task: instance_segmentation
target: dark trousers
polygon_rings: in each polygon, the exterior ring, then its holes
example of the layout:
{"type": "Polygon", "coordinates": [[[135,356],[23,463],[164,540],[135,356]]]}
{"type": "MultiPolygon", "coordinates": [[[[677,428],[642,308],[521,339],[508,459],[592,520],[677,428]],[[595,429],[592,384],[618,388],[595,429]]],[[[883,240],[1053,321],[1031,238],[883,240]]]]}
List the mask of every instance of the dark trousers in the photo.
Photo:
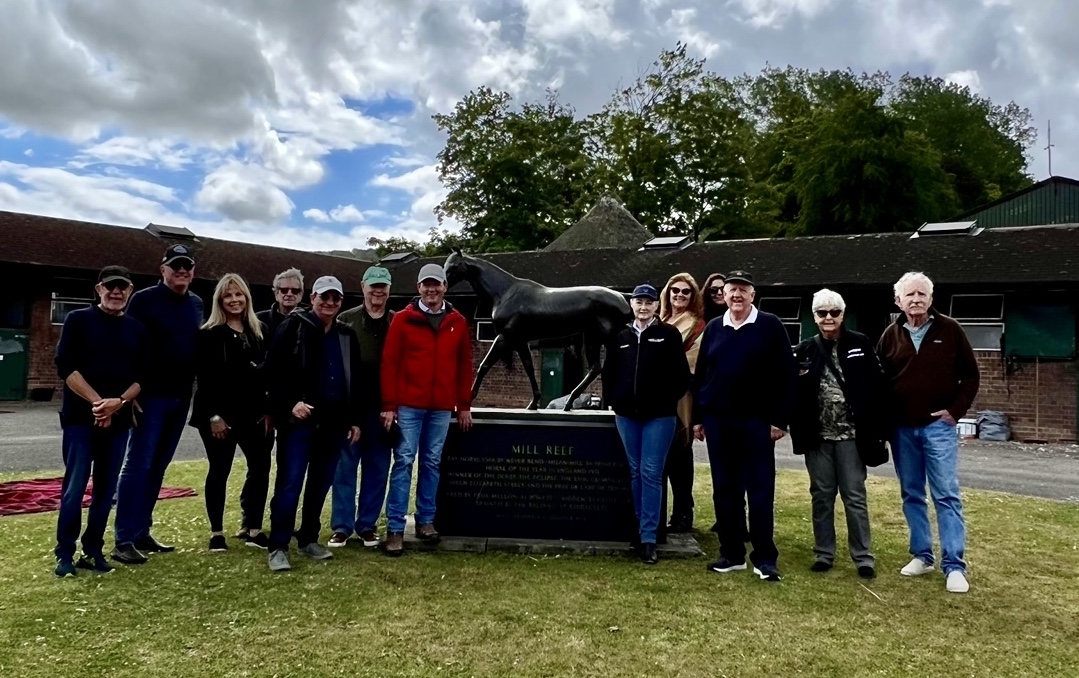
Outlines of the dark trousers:
{"type": "Polygon", "coordinates": [[[842,498],[846,517],[849,553],[856,566],[874,566],[874,558],[870,550],[870,525],[868,512],[866,488],[867,469],[861,459],[854,439],[841,441],[822,441],[818,449],[806,453],[805,462],[810,479],[815,558],[833,564],[836,548],[836,534],[834,518],[834,509],[837,492],[842,498]]]}
{"type": "Polygon", "coordinates": [[[665,473],[670,486],[671,523],[677,523],[681,521],[692,522],[694,504],[693,495],[694,466],[693,453],[693,440],[690,436],[688,444],[684,438],[684,430],[679,426],[668,452],[665,468],[665,473]]]}
{"type": "Polygon", "coordinates": [[[88,512],[86,528],[81,537],[82,551],[89,556],[103,555],[104,534],[130,433],[130,428],[102,428],[90,425],[63,426],[62,453],[65,467],[57,526],[55,554],[58,559],[73,560],[81,524],[82,502],[89,479],[93,479],[92,499],[88,512]]]}
{"type": "Polygon", "coordinates": [[[267,434],[261,421],[231,427],[223,439],[215,438],[208,428],[200,428],[199,432],[205,446],[209,467],[205,483],[205,503],[211,531],[220,533],[223,529],[223,517],[226,500],[227,482],[231,472],[237,446],[243,451],[247,465],[247,473],[240,497],[243,525],[248,528],[261,530],[268,491],[273,436],[267,434]]]}
{"type": "Polygon", "coordinates": [[[153,519],[153,514],[167,467],[171,462],[185,426],[191,398],[173,398],[146,396],[138,399],[143,411],[138,417],[138,425],[132,432],[125,461],[122,468],[118,486],[115,523],[115,539],[117,546],[130,545],[149,537],[153,519]]]}
{"type": "Polygon", "coordinates": [[[749,516],[750,538],[753,548],[750,559],[755,566],[775,565],[778,558],[778,551],[773,538],[774,524],[775,470],[774,443],[770,437],[770,424],[758,419],[736,419],[706,415],[703,422],[710,461],[714,502],[720,546],[720,556],[735,563],[745,561],[743,497],[747,499],[749,516]]]}
{"type": "Polygon", "coordinates": [[[300,506],[301,490],[303,495],[300,529],[294,533],[299,547],[317,541],[321,528],[321,514],[342,451],[347,444],[347,427],[323,428],[291,425],[278,431],[277,442],[277,470],[271,507],[270,550],[287,549],[295,529],[297,511],[300,506]]]}

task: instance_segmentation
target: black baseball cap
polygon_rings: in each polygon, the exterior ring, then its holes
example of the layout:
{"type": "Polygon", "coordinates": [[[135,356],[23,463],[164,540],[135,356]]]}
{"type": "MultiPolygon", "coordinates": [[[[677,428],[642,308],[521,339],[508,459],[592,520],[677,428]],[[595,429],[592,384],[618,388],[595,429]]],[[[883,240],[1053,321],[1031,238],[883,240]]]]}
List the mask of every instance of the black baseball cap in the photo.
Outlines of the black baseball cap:
{"type": "Polygon", "coordinates": [[[106,283],[118,280],[126,281],[129,285],[132,283],[130,271],[124,267],[116,265],[105,266],[99,273],[98,283],[106,283]]]}
{"type": "Polygon", "coordinates": [[[167,265],[179,259],[186,259],[194,263],[195,259],[192,251],[188,246],[181,244],[171,245],[166,251],[162,259],[162,264],[167,265]]]}
{"type": "Polygon", "coordinates": [[[735,270],[728,273],[725,279],[725,283],[740,283],[754,286],[754,283],[751,274],[742,270],[735,270]]]}

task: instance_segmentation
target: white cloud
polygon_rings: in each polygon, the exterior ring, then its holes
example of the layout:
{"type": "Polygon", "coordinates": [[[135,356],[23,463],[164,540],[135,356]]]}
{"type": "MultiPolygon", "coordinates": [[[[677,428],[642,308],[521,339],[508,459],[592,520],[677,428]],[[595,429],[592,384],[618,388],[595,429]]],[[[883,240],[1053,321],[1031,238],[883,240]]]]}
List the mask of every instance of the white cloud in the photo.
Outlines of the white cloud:
{"type": "Polygon", "coordinates": [[[206,212],[215,212],[237,222],[275,223],[287,219],[295,205],[282,189],[273,184],[273,177],[263,168],[257,165],[231,162],[206,176],[195,198],[196,206],[206,212]]]}
{"type": "Polygon", "coordinates": [[[151,166],[173,171],[182,170],[194,161],[195,152],[179,140],[166,138],[150,139],[127,136],[116,136],[81,150],[70,165],[81,168],[97,163],[103,163],[134,166],[151,166]]]}
{"type": "Polygon", "coordinates": [[[831,0],[730,0],[731,4],[741,8],[749,25],[760,28],[778,28],[796,15],[806,19],[812,18],[831,4],[831,0]]]}
{"type": "Polygon", "coordinates": [[[27,157],[33,157],[34,153],[34,149],[29,148],[23,151],[23,155],[27,157]]]}
{"type": "Polygon", "coordinates": [[[944,76],[945,80],[956,85],[969,88],[974,93],[980,93],[982,89],[981,81],[977,70],[964,70],[952,72],[944,76]]]}
{"type": "Polygon", "coordinates": [[[330,217],[324,210],[313,208],[302,211],[304,217],[312,221],[322,223],[326,223],[330,221],[330,217]]]}
{"type": "Polygon", "coordinates": [[[628,36],[627,32],[614,27],[612,19],[614,7],[614,0],[521,0],[527,13],[526,28],[539,40],[556,42],[570,40],[578,41],[587,39],[617,43],[624,41],[628,36]]]}

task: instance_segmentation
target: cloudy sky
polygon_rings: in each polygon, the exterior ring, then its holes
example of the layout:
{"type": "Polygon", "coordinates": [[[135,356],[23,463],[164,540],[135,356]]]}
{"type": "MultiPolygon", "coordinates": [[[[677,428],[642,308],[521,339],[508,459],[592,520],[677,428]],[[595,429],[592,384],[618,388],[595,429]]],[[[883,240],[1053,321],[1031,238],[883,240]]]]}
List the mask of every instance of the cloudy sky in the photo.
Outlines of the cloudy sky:
{"type": "Polygon", "coordinates": [[[756,72],[767,64],[938,75],[958,81],[1001,103],[1012,99],[1032,110],[1041,135],[1030,169],[1037,180],[1047,176],[1045,125],[1052,119],[1055,174],[1079,177],[1079,53],[1073,27],[1079,24],[1079,3],[1069,0],[369,0],[7,0],[0,26],[0,209],[141,227],[150,222],[186,226],[201,235],[315,250],[362,247],[371,235],[421,237],[436,223],[431,210],[443,196],[433,159],[443,143],[429,116],[446,111],[468,90],[485,84],[530,101],[552,86],[582,114],[594,112],[618,85],[630,82],[663,50],[681,40],[722,75],[756,72]]]}

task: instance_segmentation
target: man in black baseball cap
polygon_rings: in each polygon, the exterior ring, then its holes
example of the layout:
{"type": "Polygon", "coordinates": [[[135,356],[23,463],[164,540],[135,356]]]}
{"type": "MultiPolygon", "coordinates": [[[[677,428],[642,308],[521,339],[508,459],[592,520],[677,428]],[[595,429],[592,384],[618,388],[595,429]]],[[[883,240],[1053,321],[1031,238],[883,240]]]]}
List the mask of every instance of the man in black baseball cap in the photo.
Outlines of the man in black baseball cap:
{"type": "Polygon", "coordinates": [[[194,254],[188,245],[176,244],[166,248],[160,268],[162,279],[158,285],[141,290],[131,297],[128,314],[142,323],[146,330],[149,349],[149,363],[144,376],[139,402],[142,412],[139,424],[132,433],[118,486],[115,526],[115,548],[112,554],[113,559],[126,564],[146,563],[146,552],[166,553],[176,549],[158,541],[150,533],[153,513],[166,469],[172,459],[184,428],[194,385],[196,338],[204,318],[202,299],[188,290],[194,276],[194,254]]]}

